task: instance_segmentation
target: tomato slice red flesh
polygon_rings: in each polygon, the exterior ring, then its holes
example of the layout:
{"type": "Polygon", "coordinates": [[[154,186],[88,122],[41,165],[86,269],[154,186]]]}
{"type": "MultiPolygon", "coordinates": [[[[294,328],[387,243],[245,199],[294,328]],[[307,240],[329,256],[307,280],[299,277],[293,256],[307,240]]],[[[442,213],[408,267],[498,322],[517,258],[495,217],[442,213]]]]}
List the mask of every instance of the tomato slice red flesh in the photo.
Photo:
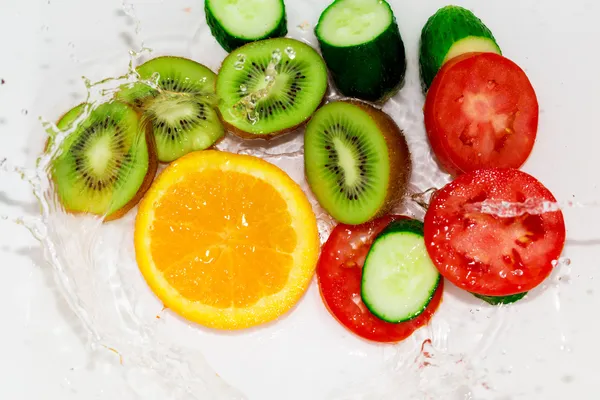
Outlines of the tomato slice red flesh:
{"type": "Polygon", "coordinates": [[[558,259],[564,247],[566,232],[563,214],[559,211],[536,214],[527,214],[510,218],[481,213],[467,205],[487,201],[495,202],[556,201],[551,192],[532,176],[516,169],[482,169],[462,175],[435,193],[425,217],[424,234],[426,247],[432,260],[443,276],[455,285],[472,293],[489,296],[505,296],[529,291],[540,284],[551,273],[554,261],[558,259]]]}
{"type": "Polygon", "coordinates": [[[440,69],[428,91],[424,110],[426,128],[431,146],[439,161],[446,170],[454,175],[482,168],[518,168],[525,162],[532,150],[537,133],[539,113],[539,107],[534,89],[524,71],[516,64],[503,56],[493,53],[469,53],[450,60],[440,69]]]}
{"type": "Polygon", "coordinates": [[[321,295],[326,306],[332,315],[344,326],[352,332],[365,339],[378,342],[398,342],[408,337],[417,329],[427,324],[437,309],[442,299],[443,287],[443,280],[441,280],[434,296],[424,312],[412,320],[396,324],[386,322],[373,315],[362,302],[361,295],[362,268],[369,250],[375,238],[390,222],[407,217],[394,215],[385,216],[364,224],[355,226],[340,224],[335,227],[324,246],[317,267],[317,274],[321,295]]]}

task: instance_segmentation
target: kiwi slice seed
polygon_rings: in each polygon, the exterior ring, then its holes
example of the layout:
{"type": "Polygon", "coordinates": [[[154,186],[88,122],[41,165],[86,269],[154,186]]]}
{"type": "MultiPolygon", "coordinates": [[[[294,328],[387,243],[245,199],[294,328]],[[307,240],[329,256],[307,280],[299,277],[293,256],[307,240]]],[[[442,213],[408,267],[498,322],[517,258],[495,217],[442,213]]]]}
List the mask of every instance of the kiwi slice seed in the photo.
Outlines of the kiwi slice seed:
{"type": "Polygon", "coordinates": [[[139,83],[130,88],[125,88],[119,92],[118,98],[129,103],[142,110],[144,124],[149,126],[154,133],[159,161],[170,162],[192,151],[203,150],[212,146],[225,135],[224,128],[214,108],[216,102],[214,91],[216,76],[210,69],[194,61],[179,57],[166,56],[154,58],[139,66],[137,71],[143,80],[156,80],[159,90],[145,84],[139,83]]]}
{"type": "MultiPolygon", "coordinates": [[[[139,114],[132,107],[117,101],[112,101],[101,105],[91,111],[88,117],[77,125],[61,144],[58,156],[51,163],[51,174],[59,199],[67,211],[96,214],[104,217],[105,221],[119,218],[136,205],[150,185],[155,175],[158,165],[152,133],[142,128],[139,114]]],[[[85,110],[86,104],[81,104],[65,114],[56,125],[62,130],[71,128],[85,110]]]]}
{"type": "Polygon", "coordinates": [[[326,105],[316,112],[307,126],[304,142],[306,178],[312,191],[322,207],[340,222],[350,224],[361,224],[386,213],[404,197],[411,170],[411,162],[409,150],[402,132],[392,119],[385,113],[369,105],[354,101],[336,101],[326,105]]]}
{"type": "Polygon", "coordinates": [[[321,56],[311,47],[297,40],[286,38],[275,38],[250,43],[238,48],[229,54],[223,62],[218,75],[216,85],[216,93],[219,100],[219,111],[226,127],[236,135],[247,138],[269,138],[295,129],[307,121],[321,103],[325,95],[327,87],[327,69],[321,56]]]}

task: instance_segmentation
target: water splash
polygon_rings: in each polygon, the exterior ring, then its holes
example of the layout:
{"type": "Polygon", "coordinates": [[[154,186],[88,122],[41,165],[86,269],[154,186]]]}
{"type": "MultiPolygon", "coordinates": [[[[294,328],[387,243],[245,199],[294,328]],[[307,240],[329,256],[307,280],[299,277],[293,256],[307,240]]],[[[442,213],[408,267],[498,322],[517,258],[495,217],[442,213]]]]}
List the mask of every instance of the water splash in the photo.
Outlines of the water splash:
{"type": "Polygon", "coordinates": [[[560,211],[569,208],[596,208],[600,207],[600,202],[596,201],[592,202],[578,202],[570,201],[562,203],[531,198],[521,202],[514,202],[494,200],[486,200],[482,202],[471,203],[464,206],[465,212],[477,212],[496,216],[504,218],[515,218],[526,214],[537,215],[547,213],[560,211]]]}
{"type": "Polygon", "coordinates": [[[280,63],[282,58],[282,53],[280,49],[275,49],[272,53],[270,62],[265,70],[264,85],[244,96],[233,106],[234,111],[244,117],[253,125],[259,122],[260,117],[257,108],[258,103],[270,95],[272,88],[276,81],[277,75],[278,77],[277,67],[280,63]]]}

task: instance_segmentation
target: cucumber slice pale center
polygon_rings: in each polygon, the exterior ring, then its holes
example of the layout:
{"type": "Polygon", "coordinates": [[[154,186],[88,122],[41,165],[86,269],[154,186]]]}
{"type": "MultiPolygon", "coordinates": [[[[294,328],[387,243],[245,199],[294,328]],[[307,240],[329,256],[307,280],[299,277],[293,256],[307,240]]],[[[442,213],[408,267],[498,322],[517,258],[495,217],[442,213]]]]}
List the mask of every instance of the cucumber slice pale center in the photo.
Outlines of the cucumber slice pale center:
{"type": "Polygon", "coordinates": [[[272,31],[279,23],[283,12],[282,5],[280,0],[211,0],[211,8],[216,18],[220,21],[226,21],[227,30],[232,34],[241,38],[251,39],[263,36],[272,31]]]}
{"type": "Polygon", "coordinates": [[[423,238],[416,234],[405,232],[397,232],[385,236],[375,242],[365,261],[366,268],[363,273],[363,299],[371,311],[380,318],[392,322],[401,322],[412,318],[418,315],[424,310],[432,296],[439,280],[439,273],[428,256],[423,238]]]}
{"type": "Polygon", "coordinates": [[[319,24],[319,36],[331,45],[338,46],[352,46],[369,42],[383,33],[392,22],[393,17],[390,9],[386,4],[378,0],[338,0],[325,11],[319,24]]]}
{"type": "Polygon", "coordinates": [[[455,42],[448,51],[442,63],[444,63],[460,55],[473,52],[490,52],[500,54],[500,49],[494,41],[488,38],[476,36],[469,36],[455,42]]]}

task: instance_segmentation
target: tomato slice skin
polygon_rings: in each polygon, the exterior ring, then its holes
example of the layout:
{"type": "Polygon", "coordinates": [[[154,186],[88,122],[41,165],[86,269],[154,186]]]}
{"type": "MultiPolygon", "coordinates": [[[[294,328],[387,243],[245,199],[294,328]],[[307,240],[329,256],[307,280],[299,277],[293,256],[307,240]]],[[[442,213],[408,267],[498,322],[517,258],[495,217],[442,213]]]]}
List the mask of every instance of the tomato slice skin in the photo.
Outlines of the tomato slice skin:
{"type": "Polygon", "coordinates": [[[464,205],[486,201],[524,202],[529,199],[556,202],[553,194],[535,178],[517,169],[494,169],[478,170],[462,175],[438,191],[434,195],[425,217],[424,226],[425,243],[430,257],[442,275],[455,285],[470,292],[485,296],[507,296],[528,291],[534,288],[550,275],[554,261],[558,259],[564,247],[566,230],[562,212],[558,211],[536,215],[528,214],[512,218],[505,218],[471,211],[464,205]]]}
{"type": "Polygon", "coordinates": [[[411,335],[414,331],[427,324],[441,303],[443,291],[443,279],[441,279],[435,294],[425,311],[412,320],[396,324],[386,322],[373,315],[362,302],[361,295],[362,268],[367,254],[375,238],[390,222],[408,217],[397,215],[387,215],[364,224],[355,226],[343,224],[338,224],[331,233],[322,250],[317,267],[317,275],[321,296],[327,309],[338,322],[355,334],[362,338],[370,341],[386,343],[394,343],[405,339],[411,335]]]}
{"type": "Polygon", "coordinates": [[[514,62],[500,55],[493,53],[467,53],[451,60],[442,67],[436,76],[427,94],[424,110],[426,129],[431,146],[441,166],[454,176],[480,168],[519,168],[530,155],[537,135],[539,112],[539,107],[535,91],[525,72],[514,62]]]}

